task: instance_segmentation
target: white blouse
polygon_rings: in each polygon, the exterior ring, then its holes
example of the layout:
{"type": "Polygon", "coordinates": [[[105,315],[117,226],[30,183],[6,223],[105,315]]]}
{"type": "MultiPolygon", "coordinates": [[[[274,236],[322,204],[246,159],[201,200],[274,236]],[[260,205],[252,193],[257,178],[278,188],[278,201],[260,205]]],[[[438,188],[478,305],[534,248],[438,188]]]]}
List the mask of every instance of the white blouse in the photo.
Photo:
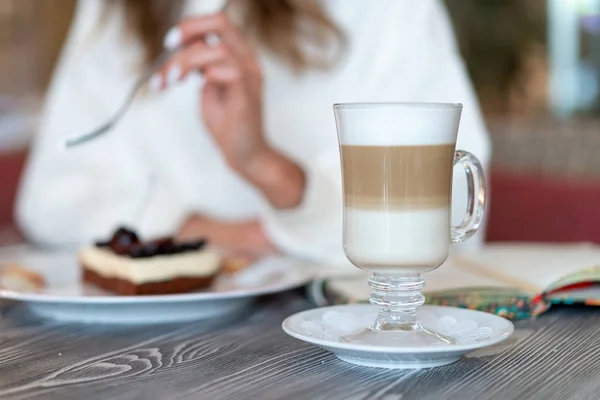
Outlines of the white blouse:
{"type": "MultiPolygon", "coordinates": [[[[306,171],[307,185],[301,206],[291,210],[278,210],[271,207],[258,191],[229,169],[202,122],[199,112],[199,77],[192,77],[163,93],[140,97],[114,130],[103,138],[72,150],[59,149],[58,143],[62,138],[93,128],[112,114],[123,99],[139,72],[135,67],[142,50],[138,42],[123,37],[121,16],[100,22],[103,0],[79,0],[76,16],[50,88],[42,121],[23,181],[17,207],[18,221],[29,239],[44,245],[78,245],[106,236],[119,224],[134,226],[145,236],[172,234],[188,214],[197,213],[229,221],[260,218],[271,240],[285,253],[325,263],[345,263],[341,241],[342,204],[339,153],[332,107],[334,102],[405,101],[462,102],[464,107],[457,147],[473,152],[486,167],[490,159],[490,143],[476,99],[457,49],[447,15],[439,0],[328,0],[323,3],[334,22],[345,32],[349,45],[341,61],[329,72],[310,71],[300,76],[293,74],[278,58],[258,49],[264,76],[263,94],[265,134],[272,145],[298,162],[306,171]]],[[[458,223],[464,214],[466,199],[466,186],[463,172],[456,170],[453,199],[454,218],[458,223]]],[[[189,3],[189,14],[213,13],[219,1],[196,0],[189,3]]],[[[481,231],[469,246],[477,246],[483,236],[481,231]]]]}

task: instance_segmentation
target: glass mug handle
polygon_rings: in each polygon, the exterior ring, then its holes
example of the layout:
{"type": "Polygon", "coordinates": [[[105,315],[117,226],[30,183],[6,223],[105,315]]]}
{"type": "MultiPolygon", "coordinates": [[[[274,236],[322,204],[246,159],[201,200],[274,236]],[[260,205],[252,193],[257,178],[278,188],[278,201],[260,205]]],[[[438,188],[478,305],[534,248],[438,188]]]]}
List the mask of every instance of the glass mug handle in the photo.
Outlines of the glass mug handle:
{"type": "Polygon", "coordinates": [[[482,223],[484,212],[486,196],[486,183],[482,165],[474,155],[466,151],[456,150],[454,160],[454,166],[459,164],[464,168],[467,179],[468,199],[466,209],[466,214],[460,225],[451,228],[451,237],[452,243],[460,243],[465,241],[475,234],[482,223]]]}

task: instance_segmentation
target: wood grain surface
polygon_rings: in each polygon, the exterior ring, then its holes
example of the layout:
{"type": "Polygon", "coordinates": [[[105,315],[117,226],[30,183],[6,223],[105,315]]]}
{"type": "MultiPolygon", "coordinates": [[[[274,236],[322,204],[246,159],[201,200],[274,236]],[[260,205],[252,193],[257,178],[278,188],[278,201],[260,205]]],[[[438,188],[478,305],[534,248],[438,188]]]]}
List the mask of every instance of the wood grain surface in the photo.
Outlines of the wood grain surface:
{"type": "Polygon", "coordinates": [[[119,399],[167,399],[257,399],[261,400],[330,399],[359,400],[519,399],[536,400],[600,399],[600,309],[556,310],[537,319],[518,323],[515,335],[505,343],[495,348],[479,350],[453,365],[434,369],[403,371],[365,368],[344,363],[328,353],[285,335],[279,326],[286,316],[311,307],[300,293],[294,292],[261,300],[253,313],[234,320],[230,319],[176,325],[124,327],[89,325],[67,325],[38,320],[25,314],[20,306],[5,307],[0,322],[0,399],[119,399]]]}

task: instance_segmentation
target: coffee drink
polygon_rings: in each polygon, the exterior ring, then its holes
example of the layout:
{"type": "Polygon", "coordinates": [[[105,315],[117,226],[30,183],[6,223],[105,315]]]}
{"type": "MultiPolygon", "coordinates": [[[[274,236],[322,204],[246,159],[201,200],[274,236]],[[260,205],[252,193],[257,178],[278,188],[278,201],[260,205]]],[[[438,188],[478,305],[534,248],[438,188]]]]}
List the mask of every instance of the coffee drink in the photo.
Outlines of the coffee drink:
{"type": "Polygon", "coordinates": [[[368,301],[377,308],[377,317],[371,326],[340,338],[342,342],[382,346],[410,346],[447,345],[453,343],[452,338],[422,325],[417,315],[417,308],[426,301],[422,292],[425,282],[421,274],[439,267],[446,260],[451,244],[467,241],[480,227],[485,207],[486,185],[483,168],[474,155],[462,150],[455,150],[462,105],[447,103],[344,103],[333,105],[340,148],[342,172],[344,212],[343,242],[345,255],[356,266],[372,273],[368,281],[372,290],[368,301]],[[468,197],[465,217],[458,226],[451,226],[451,205],[454,165],[463,167],[466,173],[468,197]]]}
{"type": "Polygon", "coordinates": [[[447,257],[451,241],[451,207],[452,179],[456,140],[461,111],[461,106],[442,104],[359,104],[355,105],[341,105],[335,109],[338,129],[343,175],[344,201],[344,250],[349,260],[358,267],[375,272],[389,274],[417,274],[437,268],[447,257]]]}

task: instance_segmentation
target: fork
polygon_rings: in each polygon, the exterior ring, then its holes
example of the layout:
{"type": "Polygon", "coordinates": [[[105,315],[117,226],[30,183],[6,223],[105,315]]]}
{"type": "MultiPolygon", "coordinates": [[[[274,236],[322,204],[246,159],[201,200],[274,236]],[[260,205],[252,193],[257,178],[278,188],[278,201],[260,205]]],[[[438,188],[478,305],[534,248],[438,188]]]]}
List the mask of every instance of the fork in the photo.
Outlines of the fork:
{"type": "Polygon", "coordinates": [[[87,142],[103,135],[112,129],[127,111],[135,99],[137,94],[144,85],[165,62],[172,57],[176,50],[174,51],[166,51],[160,54],[144,71],[128,94],[125,100],[113,115],[103,124],[88,132],[68,138],[62,142],[63,147],[68,149],[87,142]]]}
{"type": "MultiPolygon", "coordinates": [[[[95,139],[109,132],[119,121],[128,110],[135,99],[138,92],[162,65],[175,54],[179,49],[163,51],[143,72],[121,105],[113,115],[103,124],[88,132],[70,137],[61,142],[62,148],[69,149],[79,145],[95,139]]],[[[214,35],[207,35],[207,41],[212,43],[213,45],[217,43],[219,39],[214,35]]],[[[227,9],[232,0],[226,0],[223,4],[220,11],[223,12],[227,9]]]]}

